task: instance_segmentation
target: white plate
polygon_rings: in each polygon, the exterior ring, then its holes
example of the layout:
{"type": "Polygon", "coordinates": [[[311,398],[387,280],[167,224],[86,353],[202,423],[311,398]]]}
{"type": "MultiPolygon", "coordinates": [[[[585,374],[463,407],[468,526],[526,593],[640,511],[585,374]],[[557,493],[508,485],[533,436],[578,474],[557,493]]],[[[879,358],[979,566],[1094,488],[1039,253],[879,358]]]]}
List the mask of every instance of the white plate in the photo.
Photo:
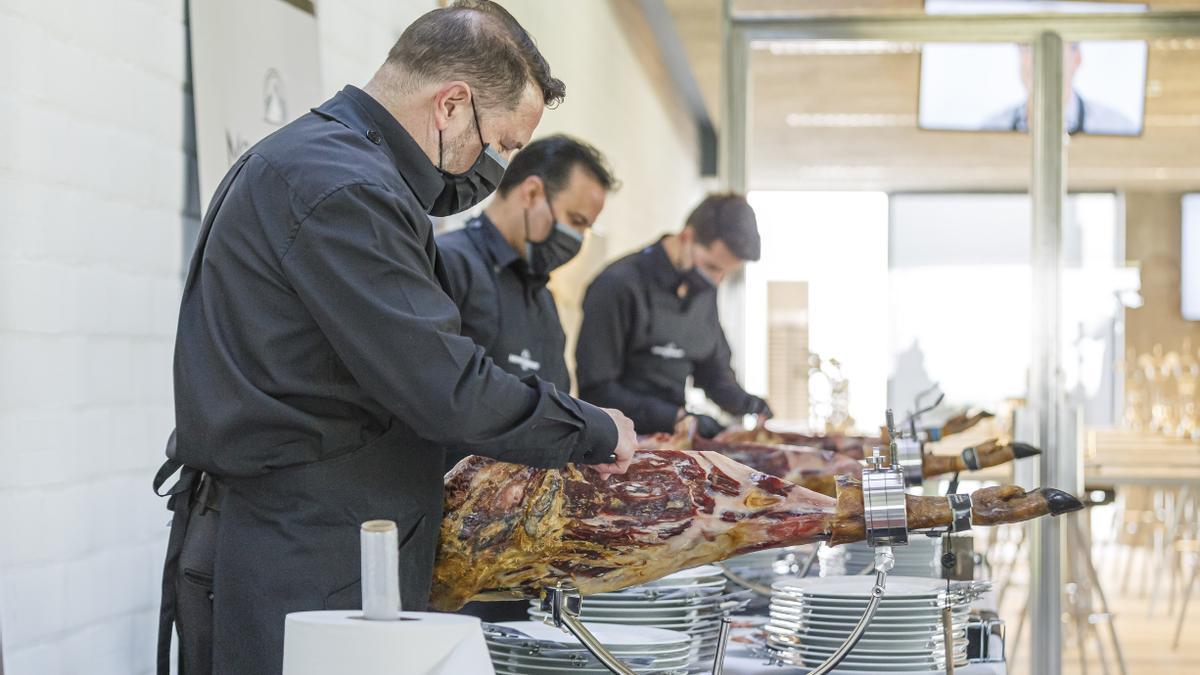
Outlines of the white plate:
{"type": "MultiPolygon", "coordinates": [[[[865,647],[859,643],[850,653],[850,657],[863,658],[883,658],[893,657],[903,660],[909,660],[919,658],[931,658],[938,653],[942,653],[945,651],[934,647],[922,648],[885,649],[865,647]]],[[[841,643],[830,644],[824,643],[819,644],[802,641],[797,648],[802,651],[820,652],[832,654],[840,648],[841,643]]],[[[953,649],[956,653],[966,649],[967,645],[964,639],[961,644],[956,644],[953,649]]]]}
{"type": "MultiPolygon", "coordinates": [[[[639,619],[629,618],[584,617],[584,621],[589,624],[620,625],[632,627],[658,627],[680,631],[689,632],[693,629],[703,629],[710,625],[719,625],[720,618],[718,614],[707,618],[671,620],[656,618],[639,619]]],[[[530,616],[540,620],[546,616],[545,614],[531,612],[530,616]]]]}
{"type": "MultiPolygon", "coordinates": [[[[842,663],[845,667],[859,669],[884,668],[883,672],[892,672],[893,670],[913,668],[917,669],[936,670],[944,662],[944,658],[936,660],[931,658],[903,659],[885,657],[881,658],[856,658],[852,655],[845,658],[842,663]]],[[[833,652],[816,653],[812,652],[801,652],[796,655],[815,666],[831,656],[833,652]]],[[[955,656],[955,665],[965,665],[967,660],[964,652],[955,656]]]]}
{"type": "MultiPolygon", "coordinates": [[[[493,664],[509,668],[523,668],[527,667],[548,668],[556,668],[576,670],[581,669],[590,669],[605,670],[604,666],[593,658],[588,660],[585,665],[575,665],[575,662],[568,659],[557,659],[530,657],[525,657],[514,659],[492,655],[493,664]]],[[[685,668],[690,664],[689,657],[685,656],[680,658],[666,659],[657,659],[647,666],[639,666],[639,668],[650,668],[663,670],[685,668]]]]}
{"type": "MultiPolygon", "coordinates": [[[[810,630],[822,631],[826,633],[835,632],[842,634],[849,634],[853,629],[852,625],[836,623],[810,622],[802,624],[773,619],[766,629],[773,633],[799,635],[803,635],[810,630]]],[[[873,622],[863,634],[870,636],[907,637],[918,637],[942,632],[942,626],[937,624],[912,626],[904,624],[890,625],[881,625],[873,622]]],[[[952,631],[958,631],[965,630],[967,622],[952,623],[952,631]]]]}
{"type": "MultiPolygon", "coordinates": [[[[870,652],[879,651],[918,651],[940,649],[944,641],[935,637],[926,639],[894,640],[883,640],[862,638],[855,647],[855,651],[862,649],[870,652]]],[[[810,634],[799,636],[799,643],[814,646],[829,646],[836,649],[844,643],[845,637],[829,637],[810,634]]],[[[956,642],[965,642],[965,635],[958,638],[951,638],[956,642]]]]}
{"type": "MultiPolygon", "coordinates": [[[[770,607],[771,611],[792,614],[808,612],[827,615],[848,616],[859,617],[865,612],[866,606],[859,607],[845,606],[827,606],[776,600],[771,601],[770,607]]],[[[876,616],[941,615],[944,607],[932,605],[922,606],[913,605],[907,606],[890,606],[886,604],[880,604],[876,611],[876,616]]],[[[969,613],[970,607],[966,604],[952,607],[951,612],[954,616],[969,613]]]]}
{"type": "MultiPolygon", "coordinates": [[[[778,593],[770,601],[788,604],[802,604],[806,606],[838,608],[863,608],[869,603],[869,599],[837,599],[792,595],[778,593]]],[[[934,607],[939,608],[946,606],[946,600],[942,598],[892,598],[886,595],[880,601],[880,608],[896,607],[901,608],[919,608],[934,607]]],[[[951,607],[964,606],[968,603],[951,603],[951,607]]]]}
{"type": "MultiPolygon", "coordinates": [[[[918,642],[922,640],[935,641],[944,640],[941,630],[935,632],[923,634],[914,633],[910,635],[901,634],[897,635],[882,634],[872,635],[864,632],[863,643],[872,643],[887,644],[899,642],[918,642]]],[[[840,644],[852,631],[833,631],[821,629],[809,628],[802,633],[796,634],[799,638],[823,640],[834,640],[840,644]]],[[[962,628],[953,632],[950,639],[957,640],[966,638],[966,629],[962,628]]]]}
{"type": "MultiPolygon", "coordinates": [[[[508,667],[496,667],[496,675],[611,675],[611,671],[606,668],[595,670],[587,668],[553,668],[546,670],[531,668],[514,667],[513,664],[508,667]]],[[[683,668],[673,670],[645,669],[635,669],[633,673],[648,675],[685,675],[689,671],[683,668]]]]}
{"type": "Polygon", "coordinates": [[[698,579],[693,581],[681,580],[660,580],[656,582],[631,587],[620,591],[602,594],[606,596],[616,595],[635,596],[655,593],[662,594],[670,592],[686,592],[693,591],[701,593],[712,592],[718,592],[726,587],[726,581],[724,577],[717,579],[698,579]]]}
{"type": "MultiPolygon", "coordinates": [[[[874,576],[838,576],[775,583],[772,588],[791,594],[799,593],[807,597],[862,599],[868,598],[875,583],[874,576]]],[[[936,597],[946,591],[946,581],[939,579],[889,575],[886,581],[885,598],[917,598],[936,597]]]]}
{"type": "MultiPolygon", "coordinates": [[[[915,675],[944,675],[944,670],[938,669],[932,669],[926,665],[906,666],[894,665],[889,667],[889,671],[911,673],[915,675]]],[[[852,668],[841,665],[830,672],[840,675],[880,675],[879,667],[864,666],[852,668]]],[[[798,654],[791,657],[780,654],[779,658],[786,663],[799,667],[810,668],[819,664],[824,660],[813,658],[801,659],[798,654]]]]}
{"type": "MultiPolygon", "coordinates": [[[[613,598],[609,596],[587,596],[583,598],[582,607],[586,610],[593,607],[618,609],[640,607],[671,609],[675,608],[684,609],[695,606],[706,606],[721,603],[724,598],[724,594],[720,592],[714,592],[706,595],[690,598],[660,599],[656,600],[635,595],[627,595],[620,598],[613,598]]],[[[534,601],[531,605],[540,606],[540,601],[534,601]]]]}
{"type": "Polygon", "coordinates": [[[596,607],[585,604],[581,610],[581,615],[585,620],[590,616],[642,616],[646,617],[661,616],[665,617],[696,616],[718,614],[722,611],[719,603],[712,604],[669,608],[662,608],[652,605],[624,608],[596,607]]]}
{"type": "MultiPolygon", "coordinates": [[[[849,614],[831,614],[805,611],[801,612],[789,612],[776,609],[772,611],[771,618],[796,623],[801,623],[813,621],[817,622],[855,626],[861,618],[861,613],[849,614]]],[[[890,614],[876,613],[871,622],[886,625],[907,624],[938,625],[942,623],[940,613],[922,614],[890,614]]],[[[969,613],[951,614],[951,622],[960,623],[967,620],[969,613]]]]}
{"type": "Polygon", "coordinates": [[[649,582],[645,585],[652,585],[660,581],[669,580],[674,580],[691,579],[707,577],[722,577],[723,573],[721,569],[714,565],[701,565],[696,567],[690,568],[673,573],[655,581],[649,582]]]}
{"type": "MultiPolygon", "coordinates": [[[[873,650],[869,651],[861,649],[857,646],[846,657],[861,660],[884,660],[893,659],[900,660],[931,659],[940,657],[944,655],[944,650],[924,650],[896,652],[890,652],[886,650],[873,650]]],[[[819,653],[828,655],[836,652],[840,646],[807,645],[802,644],[791,648],[804,652],[819,653]]],[[[955,654],[966,653],[967,643],[964,639],[960,644],[955,644],[953,650],[955,654]]]]}
{"type": "MultiPolygon", "coordinates": [[[[673,658],[685,656],[692,651],[690,640],[675,647],[652,650],[613,648],[609,650],[613,653],[625,657],[636,657],[651,656],[657,658],[673,658]]],[[[498,655],[507,658],[517,657],[566,658],[560,655],[561,651],[550,654],[540,650],[536,653],[531,653],[530,648],[511,645],[499,644],[488,642],[488,649],[494,655],[498,655]]],[[[589,653],[581,646],[577,649],[571,649],[570,653],[586,657],[589,653]]]]}
{"type": "MultiPolygon", "coordinates": [[[[855,625],[861,618],[861,613],[848,614],[826,613],[807,611],[796,612],[777,609],[771,610],[771,618],[791,622],[800,622],[813,621],[838,624],[855,625]]],[[[941,624],[942,613],[886,613],[877,612],[872,620],[872,624],[892,625],[899,624],[941,624]]],[[[957,623],[967,620],[969,612],[951,614],[952,622],[957,623]]]]}
{"type": "MultiPolygon", "coordinates": [[[[628,646],[633,647],[648,647],[670,645],[675,646],[689,639],[687,635],[679,632],[649,627],[631,627],[605,623],[588,624],[584,624],[603,645],[614,647],[628,646]]],[[[536,640],[555,642],[571,646],[582,645],[574,636],[560,629],[536,621],[509,621],[494,624],[517,630],[536,640]]]]}
{"type": "MultiPolygon", "coordinates": [[[[502,663],[493,663],[497,673],[514,673],[518,675],[549,675],[562,673],[571,675],[580,674],[596,674],[611,675],[610,671],[601,666],[580,667],[570,666],[552,666],[518,665],[502,663]]],[[[675,666],[664,668],[656,666],[645,666],[634,668],[635,672],[648,674],[679,673],[686,673],[689,667],[686,663],[681,666],[675,666]]]]}

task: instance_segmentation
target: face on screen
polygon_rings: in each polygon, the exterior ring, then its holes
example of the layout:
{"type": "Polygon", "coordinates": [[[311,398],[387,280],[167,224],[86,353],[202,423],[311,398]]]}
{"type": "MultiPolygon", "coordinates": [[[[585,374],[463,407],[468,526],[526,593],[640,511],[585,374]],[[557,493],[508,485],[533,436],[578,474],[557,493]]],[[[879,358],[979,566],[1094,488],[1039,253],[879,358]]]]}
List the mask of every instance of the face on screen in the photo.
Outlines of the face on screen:
{"type": "MultiPolygon", "coordinates": [[[[1034,77],[1033,51],[1030,45],[946,43],[925,45],[922,51],[919,114],[919,127],[932,130],[1028,132],[1034,77]]],[[[1147,45],[1142,41],[1103,41],[1065,44],[1063,55],[1063,113],[1065,130],[1070,133],[1133,136],[1141,134],[1145,89],[1147,45]]]]}
{"type": "MultiPolygon", "coordinates": [[[[1033,49],[1027,44],[975,43],[928,43],[922,47],[919,111],[919,127],[932,130],[1028,132],[1034,82],[1033,49]]],[[[1065,44],[1063,56],[1064,79],[1063,106],[1064,127],[1070,133],[1133,136],[1141,134],[1145,94],[1147,46],[1144,41],[1089,41],[1065,44]]],[[[1087,13],[1145,13],[1146,4],[1110,2],[1060,2],[1036,0],[925,0],[925,11],[930,14],[1087,13]]]]}
{"type": "MultiPolygon", "coordinates": [[[[1064,82],[1064,100],[1068,100],[1073,89],[1073,82],[1075,74],[1082,62],[1081,50],[1078,43],[1069,43],[1064,45],[1063,54],[1064,82]]],[[[1020,72],[1022,84],[1027,94],[1030,95],[1033,89],[1033,49],[1027,45],[1021,45],[1019,49],[1020,59],[1020,72]]]]}

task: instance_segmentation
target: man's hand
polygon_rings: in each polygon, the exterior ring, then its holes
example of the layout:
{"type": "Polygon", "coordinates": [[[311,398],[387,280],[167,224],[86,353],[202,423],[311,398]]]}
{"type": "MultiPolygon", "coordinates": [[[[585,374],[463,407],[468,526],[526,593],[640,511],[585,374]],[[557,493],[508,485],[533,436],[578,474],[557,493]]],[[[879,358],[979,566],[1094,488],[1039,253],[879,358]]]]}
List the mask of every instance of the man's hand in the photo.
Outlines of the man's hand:
{"type": "Polygon", "coordinates": [[[634,454],[637,448],[637,439],[633,422],[622,413],[615,409],[603,408],[604,412],[611,417],[618,430],[618,442],[613,452],[616,462],[592,465],[592,469],[598,472],[607,480],[608,475],[625,473],[632,462],[634,454]]]}
{"type": "Polygon", "coordinates": [[[773,413],[765,400],[761,398],[751,396],[747,406],[747,414],[754,414],[762,420],[768,419],[773,417],[773,413]]]}
{"type": "Polygon", "coordinates": [[[696,435],[706,439],[711,439],[723,431],[725,427],[713,417],[701,414],[694,414],[689,416],[696,421],[696,435]]]}

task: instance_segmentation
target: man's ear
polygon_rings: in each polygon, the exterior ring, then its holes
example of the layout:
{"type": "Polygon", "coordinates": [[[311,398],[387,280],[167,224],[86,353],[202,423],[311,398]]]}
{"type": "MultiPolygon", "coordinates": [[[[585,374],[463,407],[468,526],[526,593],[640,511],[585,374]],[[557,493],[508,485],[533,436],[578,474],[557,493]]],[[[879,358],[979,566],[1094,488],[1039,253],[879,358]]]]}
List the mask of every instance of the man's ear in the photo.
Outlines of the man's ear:
{"type": "Polygon", "coordinates": [[[530,208],[544,196],[545,192],[545,185],[543,180],[540,176],[532,175],[526,178],[521,184],[522,204],[524,208],[530,208]]]}
{"type": "Polygon", "coordinates": [[[436,91],[434,96],[435,108],[435,126],[440,131],[445,131],[452,123],[472,114],[470,109],[472,94],[469,85],[462,81],[452,81],[446,83],[436,91]]]}
{"type": "Polygon", "coordinates": [[[681,242],[685,245],[691,244],[694,237],[694,229],[689,225],[685,225],[678,235],[681,242]]]}

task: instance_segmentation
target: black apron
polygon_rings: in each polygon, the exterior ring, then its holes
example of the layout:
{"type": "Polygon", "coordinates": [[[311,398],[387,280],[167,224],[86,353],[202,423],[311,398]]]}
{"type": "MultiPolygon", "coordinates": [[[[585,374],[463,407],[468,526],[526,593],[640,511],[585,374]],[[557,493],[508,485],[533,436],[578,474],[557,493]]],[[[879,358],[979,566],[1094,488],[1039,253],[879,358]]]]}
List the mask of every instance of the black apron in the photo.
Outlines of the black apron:
{"type": "MultiPolygon", "coordinates": [[[[363,521],[382,518],[397,521],[400,537],[400,586],[405,609],[424,610],[429,594],[441,514],[440,462],[425,461],[438,447],[400,449],[396,440],[411,432],[396,423],[387,433],[360,449],[329,459],[279,470],[255,478],[215,479],[184,466],[180,481],[169,492],[175,513],[164,574],[159,650],[159,673],[168,673],[171,623],[176,624],[180,637],[180,675],[281,673],[285,615],[293,611],[360,609],[359,527],[363,521]],[[437,504],[428,511],[422,504],[437,504]]],[[[170,460],[158,477],[164,481],[176,464],[170,460]]]]}
{"type": "MultiPolygon", "coordinates": [[[[565,362],[565,337],[552,297],[537,320],[529,320],[530,307],[538,307],[537,294],[543,293],[544,285],[526,284],[518,279],[519,293],[526,296],[519,300],[514,295],[515,288],[506,288],[513,280],[502,280],[498,271],[488,266],[488,272],[495,286],[498,322],[491,344],[483,346],[501,368],[519,377],[534,375],[565,392],[570,391],[570,379],[565,362]]],[[[484,257],[487,247],[480,227],[469,224],[465,230],[480,254],[479,263],[487,267],[484,257]]]]}
{"type": "MultiPolygon", "coordinates": [[[[387,431],[360,448],[316,462],[273,470],[259,477],[243,478],[213,476],[175,461],[175,435],[168,441],[168,458],[154,479],[154,491],[166,497],[173,515],[163,575],[157,658],[158,674],[169,675],[173,627],[179,634],[179,675],[268,675],[282,673],[285,614],[298,611],[361,608],[359,527],[365,520],[386,519],[397,522],[400,541],[400,587],[405,610],[426,609],[441,519],[444,448],[419,439],[403,424],[394,419],[387,431]],[[165,494],[160,489],[178,470],[180,478],[165,494]]],[[[198,269],[214,218],[209,218],[199,235],[184,294],[198,281],[198,269]]],[[[209,209],[215,213],[240,169],[240,163],[228,173],[209,209]]]]}

